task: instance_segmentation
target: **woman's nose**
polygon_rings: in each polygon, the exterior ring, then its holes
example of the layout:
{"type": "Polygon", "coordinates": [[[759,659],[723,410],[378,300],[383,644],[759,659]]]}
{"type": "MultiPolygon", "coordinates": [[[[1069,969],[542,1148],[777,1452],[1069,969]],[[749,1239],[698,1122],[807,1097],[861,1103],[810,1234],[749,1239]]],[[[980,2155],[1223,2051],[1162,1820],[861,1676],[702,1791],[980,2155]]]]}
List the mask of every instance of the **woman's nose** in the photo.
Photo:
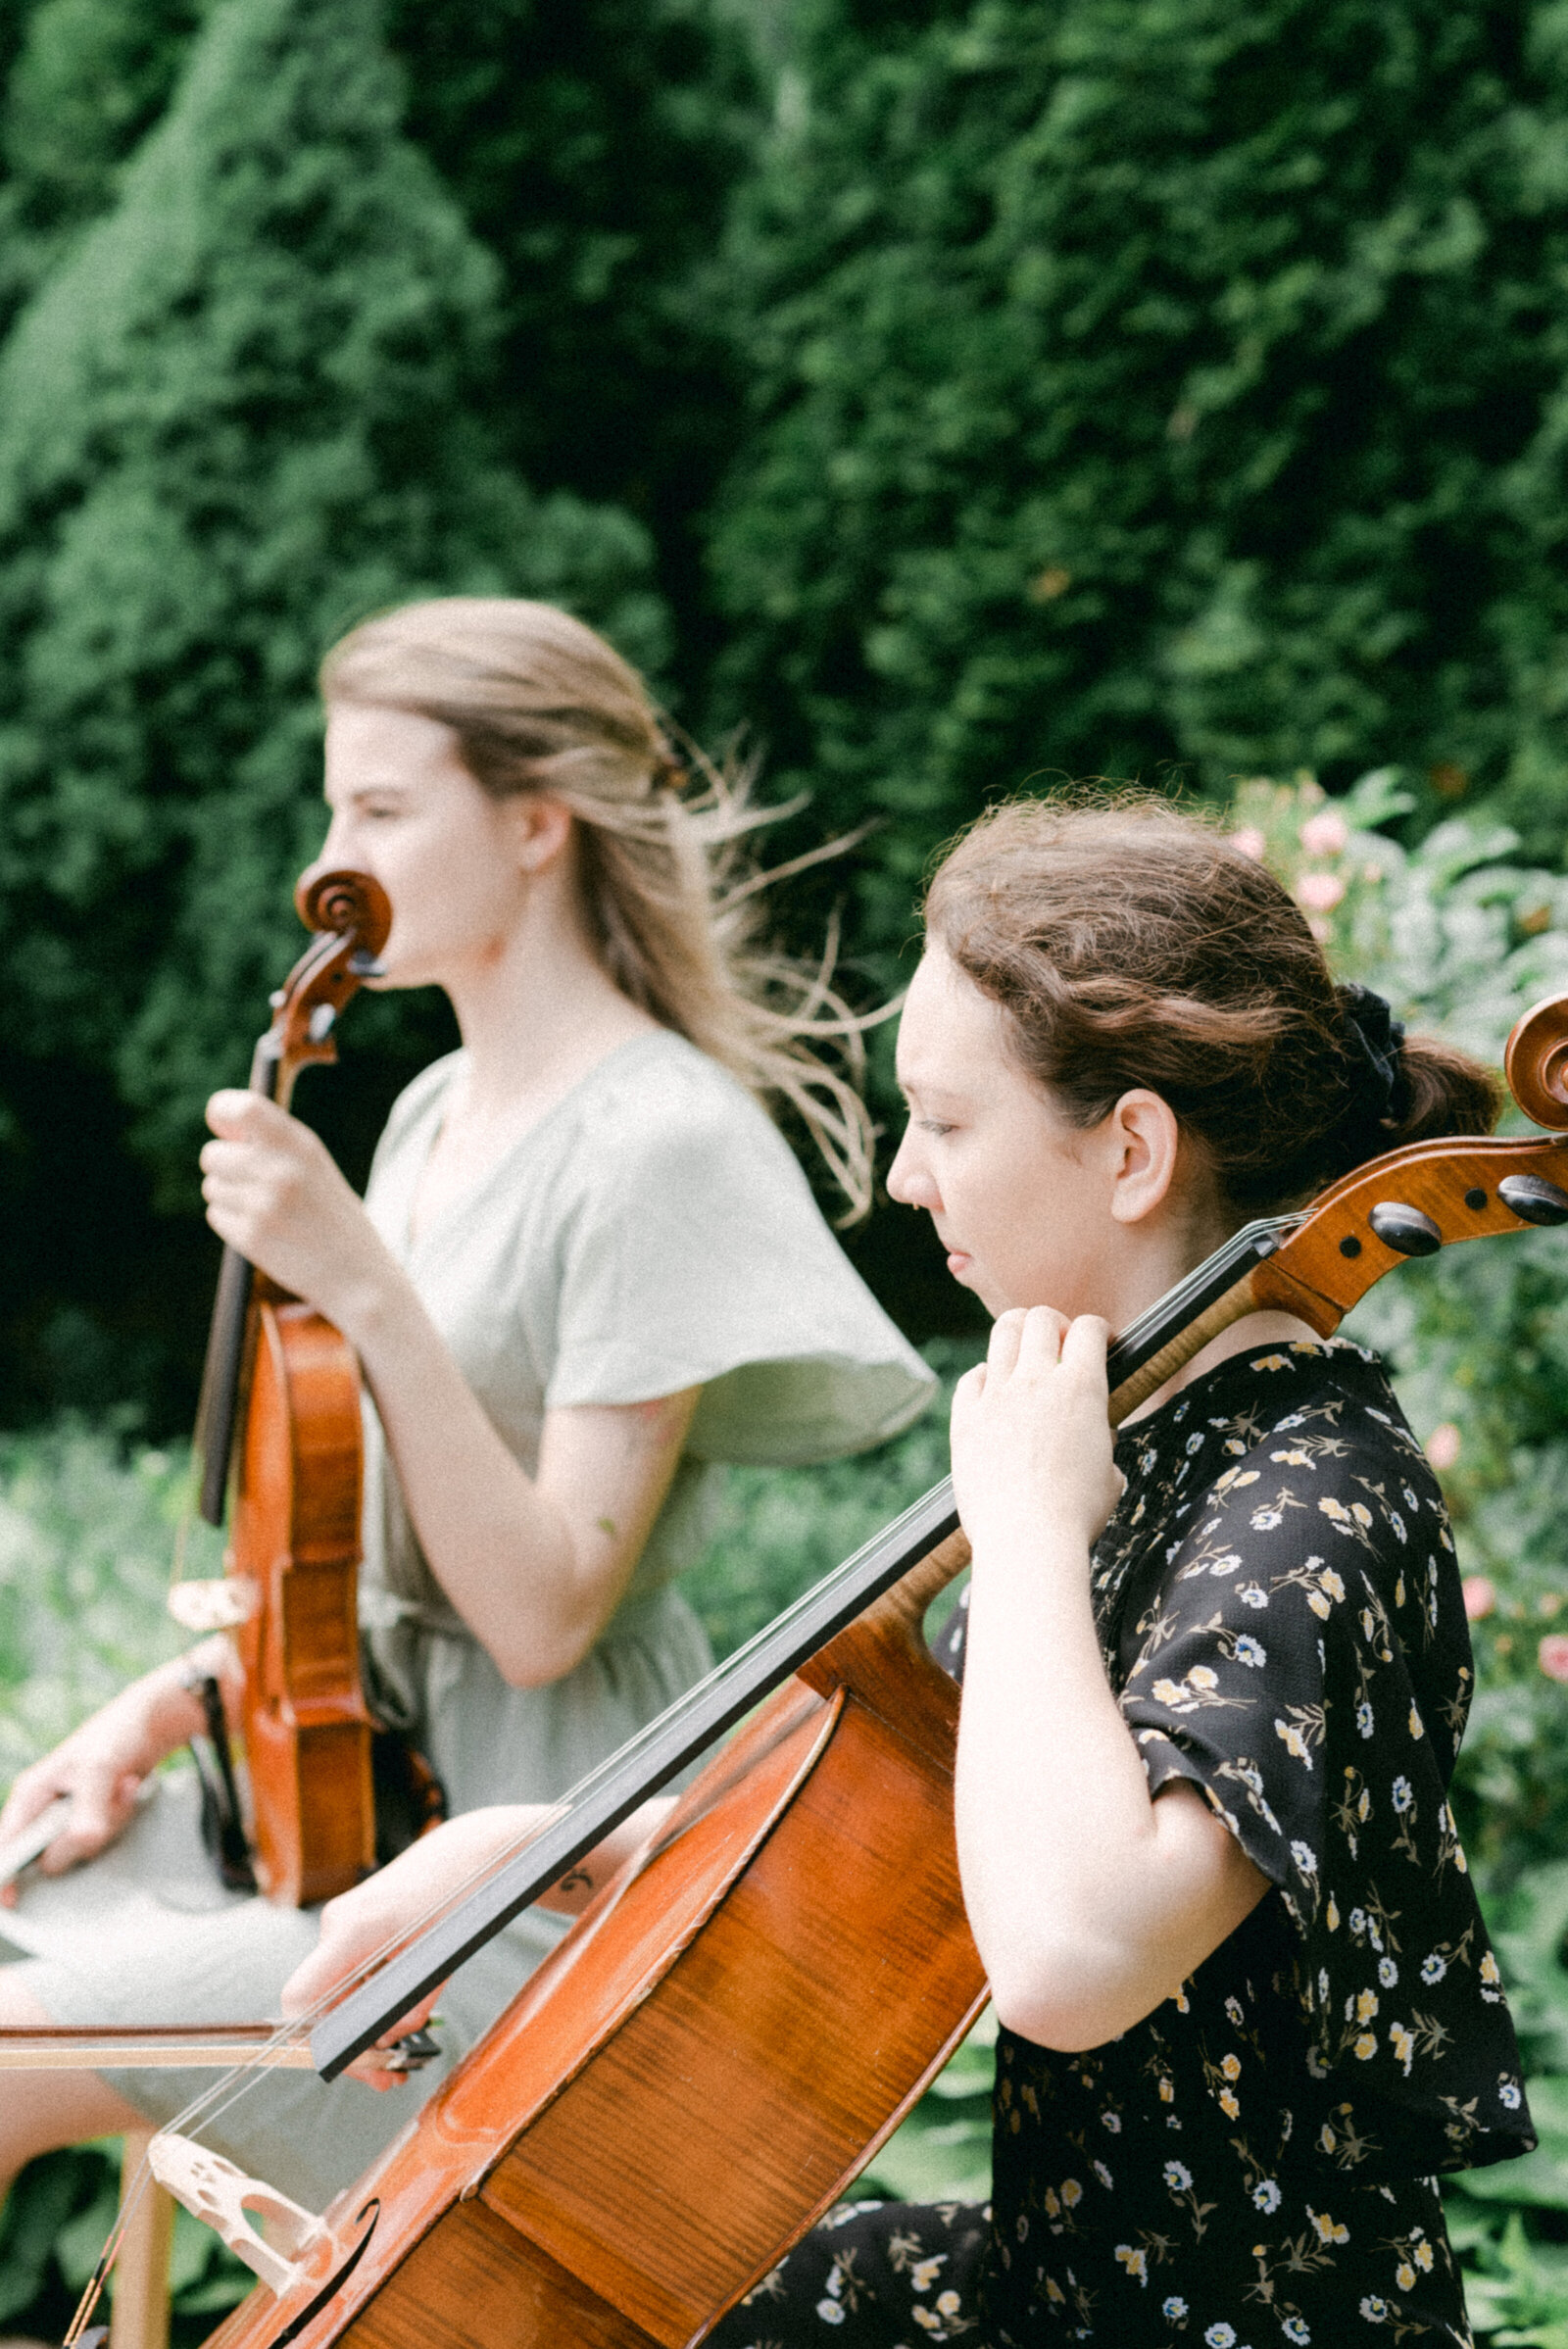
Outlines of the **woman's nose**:
{"type": "Polygon", "coordinates": [[[890,1197],[896,1200],[919,1208],[932,1208],[937,1202],[937,1190],[929,1175],[919,1163],[918,1152],[911,1140],[910,1132],[906,1129],[888,1173],[887,1186],[890,1197]]]}
{"type": "Polygon", "coordinates": [[[358,868],[357,859],[348,851],[347,829],[340,816],[333,814],[322,845],[300,877],[300,885],[307,885],[323,872],[337,868],[358,868]]]}

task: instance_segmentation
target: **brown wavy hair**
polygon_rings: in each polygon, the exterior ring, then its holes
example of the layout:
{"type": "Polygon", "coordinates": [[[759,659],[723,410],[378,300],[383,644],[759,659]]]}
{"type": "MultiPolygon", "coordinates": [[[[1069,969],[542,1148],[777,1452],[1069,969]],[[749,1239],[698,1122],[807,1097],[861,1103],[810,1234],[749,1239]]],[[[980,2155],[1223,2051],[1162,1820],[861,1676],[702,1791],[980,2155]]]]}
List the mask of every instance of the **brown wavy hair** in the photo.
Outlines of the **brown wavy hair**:
{"type": "Polygon", "coordinates": [[[1157,1092],[1208,1159],[1224,1201],[1241,1215],[1289,1208],[1380,1150],[1445,1134],[1491,1132],[1502,1102],[1497,1079],[1480,1063],[1437,1038],[1407,1037],[1395,1057],[1393,1093],[1380,1087],[1349,1019],[1351,991],[1338,987],[1298,906],[1265,867],[1230,843],[1215,824],[1152,796],[1086,794],[1000,806],[981,818],[943,856],[924,907],[928,933],[1007,1015],[1013,1051],[1078,1127],[1095,1126],[1131,1088],[1157,1092]]]}
{"type": "Polygon", "coordinates": [[[642,677],[594,630],[559,608],[520,599],[453,597],[412,604],[358,625],[327,654],[319,671],[323,699],[409,710],[452,727],[471,776],[496,799],[540,790],[564,803],[575,819],[585,903],[606,969],[626,996],[724,1066],[759,1098],[787,1100],[810,1133],[848,1201],[851,1221],[870,1206],[873,1129],[859,1093],[862,1026],[833,989],[834,937],[814,969],[770,949],[761,933],[760,893],[770,881],[833,852],[835,843],[765,874],[745,855],[748,837],[788,809],[759,809],[748,805],[748,778],[674,749],[642,677]]]}

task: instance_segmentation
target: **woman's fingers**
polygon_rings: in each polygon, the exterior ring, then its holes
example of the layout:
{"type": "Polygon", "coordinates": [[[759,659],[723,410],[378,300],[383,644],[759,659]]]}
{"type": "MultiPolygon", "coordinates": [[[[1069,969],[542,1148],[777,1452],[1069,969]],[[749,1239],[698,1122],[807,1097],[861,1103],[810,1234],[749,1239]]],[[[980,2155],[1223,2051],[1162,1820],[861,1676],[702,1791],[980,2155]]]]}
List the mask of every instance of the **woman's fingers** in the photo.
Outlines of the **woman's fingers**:
{"type": "MultiPolygon", "coordinates": [[[[286,2018],[304,2017],[329,1998],[358,1968],[376,1955],[403,1921],[390,1912],[376,1890],[367,1887],[329,1902],[322,1911],[320,1935],[316,1948],[301,1963],[281,1989],[280,2012],[286,2018]]],[[[426,2024],[442,1993],[438,1985],[385,2032],[376,2045],[383,2049],[426,2024]]],[[[406,2075],[388,2071],[369,2049],[347,2068],[352,2076],[379,2091],[398,2086],[406,2075]]]]}
{"type": "Polygon", "coordinates": [[[68,1790],[72,1795],[72,1808],[62,1829],[38,1862],[40,1873],[49,1876],[61,1875],[100,1852],[122,1833],[133,1812],[141,1782],[139,1774],[107,1770],[85,1771],[68,1790]]]}
{"type": "Polygon", "coordinates": [[[1050,1307],[1035,1307],[1023,1319],[1018,1347],[1018,1368],[1028,1371],[1048,1370],[1054,1367],[1062,1355],[1065,1338],[1072,1326],[1063,1315],[1050,1307]]]}
{"type": "Polygon", "coordinates": [[[281,1140],[301,1129],[289,1111],[260,1093],[238,1088],[225,1088],[211,1096],[206,1105],[206,1119],[212,1132],[225,1142],[254,1143],[269,1140],[281,1140]]]}
{"type": "Polygon", "coordinates": [[[1063,1367],[1103,1377],[1110,1335],[1109,1324],[1100,1316],[1087,1315],[1063,1325],[1059,1345],[1059,1358],[1063,1367]]]}
{"type": "Polygon", "coordinates": [[[987,1368],[992,1373],[1004,1379],[1016,1365],[1024,1327],[1028,1317],[1024,1309],[1014,1308],[1003,1312],[994,1323],[987,1353],[987,1368]]]}
{"type": "Polygon", "coordinates": [[[0,1813],[0,1842],[8,1841],[28,1827],[65,1788],[50,1777],[44,1765],[35,1765],[19,1775],[0,1813]]]}

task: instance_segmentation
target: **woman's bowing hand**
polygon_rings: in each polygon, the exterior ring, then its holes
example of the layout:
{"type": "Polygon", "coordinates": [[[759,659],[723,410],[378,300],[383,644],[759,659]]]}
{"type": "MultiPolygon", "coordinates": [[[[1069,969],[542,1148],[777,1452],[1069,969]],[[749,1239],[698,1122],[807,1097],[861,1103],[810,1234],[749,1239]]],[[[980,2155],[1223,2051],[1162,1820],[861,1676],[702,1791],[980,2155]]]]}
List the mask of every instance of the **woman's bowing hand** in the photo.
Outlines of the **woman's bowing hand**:
{"type": "MultiPolygon", "coordinates": [[[[284,2019],[299,2019],[332,2002],[358,1972],[408,1939],[481,1883],[560,1815],[557,1805],[487,1806],[462,1815],[431,1831],[363,1884],[325,1904],[321,1912],[319,1941],[285,1983],[280,1996],[284,2019]]],[[[538,1907],[575,1915],[643,1845],[672,1807],[670,1797],[656,1797],[625,1821],[538,1899],[538,1907]]],[[[439,1985],[381,2035],[376,2047],[385,2048],[426,2024],[442,1995],[439,1985]]],[[[380,2091],[398,2084],[404,2075],[380,2068],[368,2051],[348,2067],[348,2073],[380,2091]]]]}
{"type": "Polygon", "coordinates": [[[310,1302],[352,1335],[356,1302],[382,1282],[392,1263],[361,1201],[317,1135],[291,1114],[258,1093],[227,1088],[211,1096],[205,1115],[215,1138],[204,1146],[200,1159],[208,1219],[217,1235],[286,1291],[310,1302]]]}
{"type": "Polygon", "coordinates": [[[994,1324],[986,1362],[968,1371],[956,1389],[952,1414],[952,1467],[961,1520],[979,1563],[1005,1556],[1040,1555],[1052,1532],[1085,1557],[1115,1508],[1123,1484],[1113,1460],[1105,1364],[1108,1326],[1096,1315],[1069,1321],[1052,1307],[1005,1310],[994,1324]]]}
{"type": "MultiPolygon", "coordinates": [[[[194,1684],[204,1674],[217,1678],[231,1703],[235,1666],[227,1639],[218,1638],[139,1678],[75,1729],[52,1752],[20,1773],[0,1813],[0,1845],[24,1834],[59,1797],[69,1797],[72,1807],[37,1864],[42,1875],[58,1875],[96,1856],[122,1834],[134,1815],[142,1786],[161,1761],[206,1728],[206,1716],[194,1684]]],[[[0,1888],[0,1906],[15,1906],[19,1891],[14,1882],[0,1888]]]]}

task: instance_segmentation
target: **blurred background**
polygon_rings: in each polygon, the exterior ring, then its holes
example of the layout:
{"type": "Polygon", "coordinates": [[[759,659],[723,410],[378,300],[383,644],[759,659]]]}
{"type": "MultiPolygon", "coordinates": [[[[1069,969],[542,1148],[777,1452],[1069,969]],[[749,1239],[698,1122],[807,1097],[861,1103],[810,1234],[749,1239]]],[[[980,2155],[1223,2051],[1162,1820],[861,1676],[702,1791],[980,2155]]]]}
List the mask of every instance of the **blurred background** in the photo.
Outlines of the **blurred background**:
{"type": "MultiPolygon", "coordinates": [[[[758,758],[764,798],[809,800],[770,835],[776,858],[870,821],[855,852],[788,885],[777,919],[801,949],[840,917],[848,992],[868,1008],[907,979],[919,877],[935,847],[994,795],[1098,774],[1208,796],[1299,895],[1340,969],[1495,1060],[1514,1015],[1568,975],[1568,10],[1557,0],[0,0],[0,1770],[6,1775],[174,1637],[161,1610],[216,1256],[198,1213],[195,1163],[205,1094],[243,1075],[270,990],[299,950],[289,886],[321,836],[316,661],[365,612],[425,592],[520,592],[568,604],[649,670],[676,722],[711,750],[758,758]]],[[[1529,2047],[1544,2151],[1454,2187],[1477,2325],[1497,2343],[1568,2349],[1568,1641],[1553,1626],[1568,1596],[1568,1240],[1548,1232],[1407,1268],[1363,1310],[1450,1495],[1476,1626],[1481,1688],[1458,1799],[1529,2047]]],[[[937,1418],[882,1456],[806,1478],[736,1474],[727,1528],[692,1587],[719,1646],[729,1647],[943,1469],[937,1418]]],[[[46,2329],[101,2240],[107,2154],[34,2165],[0,2222],[0,2326],[46,2329]]],[[[359,1179],[391,1096],[450,1038],[437,1004],[405,996],[354,1005],[337,1073],[307,1078],[298,1102],[359,1179]]],[[[974,1309],[906,1214],[884,1204],[847,1245],[895,1314],[950,1377],[975,1350],[974,1309]]],[[[983,2190],[985,2055],[973,2047],[876,2175],[897,2191],[983,2190]]],[[[199,2339],[235,2286],[207,2237],[181,2234],[178,2337],[199,2339]]],[[[886,1029],[872,1053],[875,1105],[893,1121],[886,1029]]]]}

